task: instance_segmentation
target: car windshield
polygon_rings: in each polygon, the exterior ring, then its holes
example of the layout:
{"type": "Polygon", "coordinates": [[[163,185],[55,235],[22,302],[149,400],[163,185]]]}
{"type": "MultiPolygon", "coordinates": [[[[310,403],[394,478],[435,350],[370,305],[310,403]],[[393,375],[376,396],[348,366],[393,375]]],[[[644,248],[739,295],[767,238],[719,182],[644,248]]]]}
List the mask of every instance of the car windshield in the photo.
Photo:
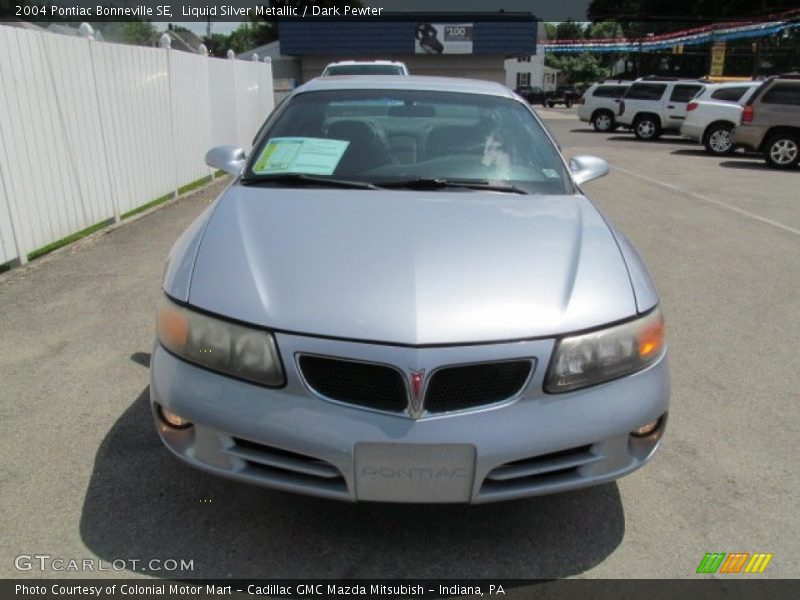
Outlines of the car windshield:
{"type": "Polygon", "coordinates": [[[356,75],[403,75],[402,67],[394,65],[338,65],[329,67],[325,71],[325,76],[356,75]]]}
{"type": "Polygon", "coordinates": [[[534,194],[566,194],[574,192],[571,181],[556,147],[526,105],[515,99],[478,94],[406,90],[347,90],[303,92],[289,99],[260,135],[243,176],[243,183],[270,183],[289,185],[314,185],[353,183],[353,187],[368,189],[363,183],[397,189],[423,187],[465,189],[473,188],[534,194]]]}

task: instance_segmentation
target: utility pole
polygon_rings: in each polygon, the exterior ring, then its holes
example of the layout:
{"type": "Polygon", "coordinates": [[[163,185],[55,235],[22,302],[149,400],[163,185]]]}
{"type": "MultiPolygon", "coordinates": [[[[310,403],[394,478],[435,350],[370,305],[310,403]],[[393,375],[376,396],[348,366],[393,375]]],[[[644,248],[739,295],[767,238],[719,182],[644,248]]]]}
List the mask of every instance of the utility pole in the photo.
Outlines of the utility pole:
{"type": "Polygon", "coordinates": [[[636,78],[641,77],[642,63],[642,54],[643,34],[644,30],[642,21],[644,8],[644,0],[639,0],[638,5],[638,10],[639,20],[638,24],[639,34],[639,40],[637,58],[636,74],[636,78]]]}
{"type": "MultiPolygon", "coordinates": [[[[756,37],[754,44],[754,58],[752,78],[756,79],[759,70],[761,65],[761,59],[762,39],[756,37]]],[[[766,0],[761,0],[761,16],[764,17],[767,11],[766,6],[766,0]]]]}

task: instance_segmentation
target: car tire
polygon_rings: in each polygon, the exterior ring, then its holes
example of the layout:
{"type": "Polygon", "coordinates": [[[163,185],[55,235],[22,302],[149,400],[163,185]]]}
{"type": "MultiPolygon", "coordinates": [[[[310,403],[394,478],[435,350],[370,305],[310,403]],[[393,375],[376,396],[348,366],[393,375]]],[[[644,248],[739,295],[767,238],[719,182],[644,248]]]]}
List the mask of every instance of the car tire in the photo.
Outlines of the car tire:
{"type": "Polygon", "coordinates": [[[764,154],[766,162],[770,167],[780,169],[787,169],[795,167],[800,161],[800,135],[790,132],[772,134],[764,146],[764,154]]]}
{"type": "Polygon", "coordinates": [[[595,131],[603,133],[613,131],[616,127],[614,117],[611,111],[603,110],[598,110],[592,117],[592,126],[594,127],[595,131]]]}
{"type": "Polygon", "coordinates": [[[654,140],[661,136],[661,127],[658,118],[652,115],[641,115],[636,117],[633,123],[633,130],[636,137],[641,140],[654,140]]]}
{"type": "Polygon", "coordinates": [[[722,156],[732,154],[734,147],[731,138],[731,133],[733,128],[730,124],[724,123],[718,123],[710,126],[707,130],[703,139],[703,143],[708,153],[717,156],[722,156]]]}

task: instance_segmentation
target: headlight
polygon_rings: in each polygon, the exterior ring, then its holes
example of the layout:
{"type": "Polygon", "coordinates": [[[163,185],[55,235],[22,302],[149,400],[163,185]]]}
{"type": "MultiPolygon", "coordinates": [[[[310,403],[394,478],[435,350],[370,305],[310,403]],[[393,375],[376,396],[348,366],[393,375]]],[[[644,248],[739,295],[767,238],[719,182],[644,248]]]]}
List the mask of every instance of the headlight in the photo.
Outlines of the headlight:
{"type": "Polygon", "coordinates": [[[160,343],[171,352],[189,361],[216,371],[264,385],[279,386],[284,383],[284,375],[273,336],[267,332],[238,325],[189,310],[163,297],[157,309],[157,337],[160,343]]]}
{"type": "Polygon", "coordinates": [[[557,343],[545,383],[545,391],[555,393],[573,390],[624,376],[642,369],[656,361],[661,356],[664,345],[664,323],[660,310],[657,308],[644,317],[618,325],[590,333],[563,338],[557,343]]]}

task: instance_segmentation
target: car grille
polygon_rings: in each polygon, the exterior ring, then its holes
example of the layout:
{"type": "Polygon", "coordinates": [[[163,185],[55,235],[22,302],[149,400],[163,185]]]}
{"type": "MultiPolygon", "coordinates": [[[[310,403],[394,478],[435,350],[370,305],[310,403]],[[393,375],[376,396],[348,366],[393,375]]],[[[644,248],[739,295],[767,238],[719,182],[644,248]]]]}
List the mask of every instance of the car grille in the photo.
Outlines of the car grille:
{"type": "MultiPolygon", "coordinates": [[[[298,358],[299,367],[308,386],[317,393],[327,398],[359,406],[394,412],[404,412],[408,404],[408,388],[405,383],[403,374],[396,368],[385,365],[337,358],[303,355],[298,358]]],[[[517,395],[527,383],[535,363],[530,359],[522,359],[445,367],[437,369],[433,374],[425,392],[424,406],[427,413],[438,413],[477,407],[502,401],[517,395]]]]}
{"type": "Polygon", "coordinates": [[[323,357],[304,355],[298,361],[304,378],[308,385],[319,394],[328,398],[360,406],[395,412],[405,411],[407,404],[407,390],[402,375],[397,369],[384,365],[323,357]]]}
{"type": "Polygon", "coordinates": [[[508,399],[520,392],[529,378],[533,365],[532,360],[519,360],[474,364],[441,368],[434,372],[425,395],[425,409],[430,412],[440,412],[465,409],[508,399]]]}

